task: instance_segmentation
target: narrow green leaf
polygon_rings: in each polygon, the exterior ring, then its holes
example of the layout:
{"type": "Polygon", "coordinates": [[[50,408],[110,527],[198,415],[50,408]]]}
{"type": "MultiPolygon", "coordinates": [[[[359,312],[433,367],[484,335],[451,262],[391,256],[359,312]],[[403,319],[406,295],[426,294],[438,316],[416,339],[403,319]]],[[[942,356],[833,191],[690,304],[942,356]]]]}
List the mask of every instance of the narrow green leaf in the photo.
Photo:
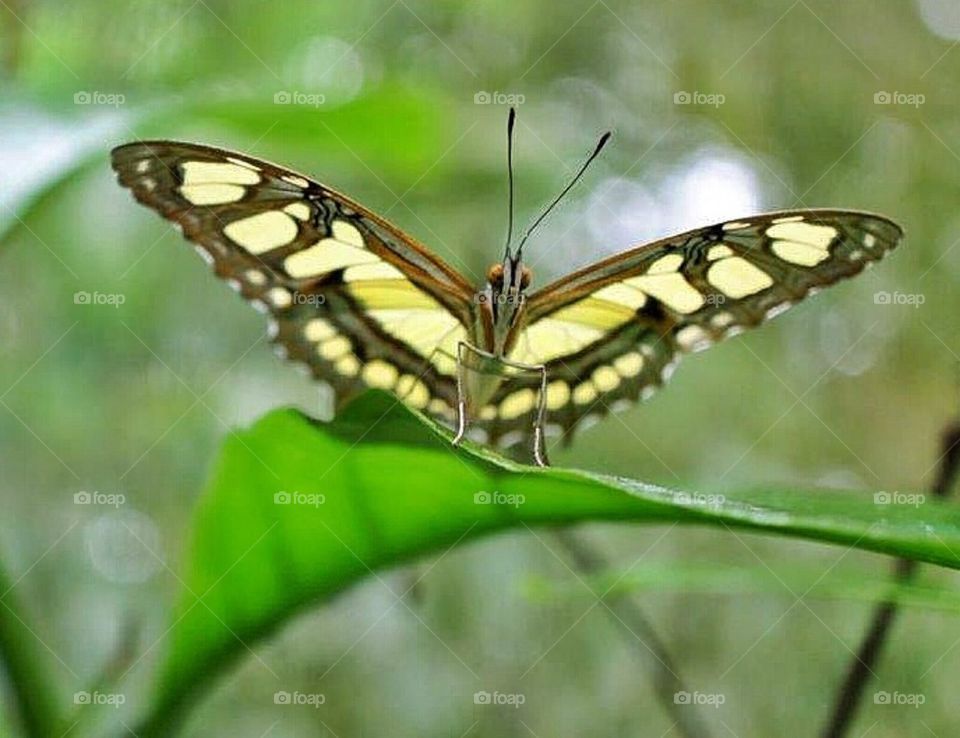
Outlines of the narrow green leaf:
{"type": "MultiPolygon", "coordinates": [[[[48,660],[37,638],[28,625],[31,619],[15,595],[15,582],[11,581],[4,569],[0,566],[0,666],[6,671],[19,719],[24,735],[39,738],[54,735],[61,716],[52,692],[53,682],[44,666],[48,660]]],[[[7,731],[0,731],[0,735],[7,735],[7,731]]],[[[0,717],[0,729],[4,721],[0,717]]]]}

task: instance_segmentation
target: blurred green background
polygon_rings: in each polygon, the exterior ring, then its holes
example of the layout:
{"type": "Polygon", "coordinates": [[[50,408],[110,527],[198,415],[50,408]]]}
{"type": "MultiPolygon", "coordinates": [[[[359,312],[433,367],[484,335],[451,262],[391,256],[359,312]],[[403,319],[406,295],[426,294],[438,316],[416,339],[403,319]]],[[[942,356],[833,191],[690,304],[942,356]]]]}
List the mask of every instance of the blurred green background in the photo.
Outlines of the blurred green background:
{"type": "MultiPolygon", "coordinates": [[[[553,462],[714,492],[743,487],[825,487],[879,491],[926,489],[934,475],[939,431],[958,404],[960,164],[960,8],[948,0],[574,2],[230,2],[216,0],[35,2],[0,0],[0,227],[3,241],[0,274],[0,549],[65,702],[105,668],[132,623],[136,658],[147,668],[160,658],[191,510],[225,434],[277,406],[292,405],[329,418],[329,398],[268,350],[263,319],[212,276],[176,231],[117,187],[107,162],[110,147],[139,138],[166,137],[216,144],[289,165],[355,197],[421,239],[475,281],[499,254],[505,229],[504,125],[508,101],[517,103],[517,208],[522,225],[560,188],[603,130],[614,129],[612,146],[528,247],[537,285],[639,241],[761,210],[819,206],[861,208],[890,215],[908,231],[904,246],[872,271],[802,304],[771,324],[685,361],[668,387],[648,402],[582,433],[570,449],[552,451],[553,462]],[[74,504],[75,493],[123,494],[120,506],[74,504]],[[876,304],[881,292],[902,293],[918,304],[876,304]],[[80,292],[110,296],[109,304],[77,304],[80,292]]],[[[589,597],[530,598],[530,576],[567,586],[578,581],[546,533],[523,531],[478,542],[385,578],[397,590],[424,574],[407,609],[376,579],[298,619],[222,680],[188,725],[189,736],[667,736],[673,730],[646,677],[644,654],[589,597]],[[318,691],[328,698],[319,709],[274,705],[275,691],[318,691]],[[524,694],[521,708],[474,705],[474,691],[524,694]]],[[[789,582],[797,569],[879,575],[890,565],[883,557],[799,542],[695,529],[595,525],[583,531],[620,569],[722,563],[755,570],[775,588],[766,596],[647,591],[640,598],[695,690],[725,696],[724,705],[701,710],[716,736],[815,735],[866,621],[869,605],[811,600],[789,582]]],[[[925,695],[921,708],[865,704],[852,736],[954,735],[960,658],[954,617],[912,610],[900,620],[876,675],[876,689],[925,695]]],[[[0,735],[15,734],[9,708],[0,719],[0,735]]],[[[929,570],[929,579],[951,584],[956,574],[929,570]]]]}

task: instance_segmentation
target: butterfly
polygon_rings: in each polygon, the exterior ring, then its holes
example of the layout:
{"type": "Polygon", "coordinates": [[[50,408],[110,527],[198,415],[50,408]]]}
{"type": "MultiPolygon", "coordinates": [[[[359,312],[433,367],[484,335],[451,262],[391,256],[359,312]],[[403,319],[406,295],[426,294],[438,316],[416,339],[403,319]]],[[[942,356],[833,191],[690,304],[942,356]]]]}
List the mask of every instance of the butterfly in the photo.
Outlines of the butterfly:
{"type": "MultiPolygon", "coordinates": [[[[177,224],[217,274],[257,308],[271,315],[270,337],[289,359],[306,364],[314,376],[332,386],[338,408],[366,388],[388,389],[407,404],[457,428],[456,443],[466,434],[505,447],[532,441],[534,462],[547,465],[545,435],[570,435],[575,428],[647,397],[668,379],[680,357],[767,320],[822,287],[856,274],[895,247],[902,238],[902,229],[884,216],[849,210],[794,210],[754,215],[685,232],[624,251],[531,292],[533,273],[523,260],[523,241],[489,268],[484,285],[473,284],[411,236],[343,194],[291,170],[238,153],[192,143],[144,140],[112,150],[112,168],[136,199],[177,224]]],[[[512,136],[508,136],[508,163],[512,165],[512,136]]],[[[607,133],[587,163],[600,152],[607,133]]],[[[580,178],[586,163],[562,195],[580,178]]]]}

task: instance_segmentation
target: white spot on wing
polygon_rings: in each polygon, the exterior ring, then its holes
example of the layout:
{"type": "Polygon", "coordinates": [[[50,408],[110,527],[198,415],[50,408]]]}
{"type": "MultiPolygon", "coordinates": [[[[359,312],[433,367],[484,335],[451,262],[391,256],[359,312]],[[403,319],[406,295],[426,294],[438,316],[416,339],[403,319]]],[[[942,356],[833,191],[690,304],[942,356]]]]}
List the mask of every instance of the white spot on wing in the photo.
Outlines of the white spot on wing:
{"type": "Polygon", "coordinates": [[[266,298],[274,307],[282,309],[289,307],[292,303],[292,297],[290,293],[287,289],[280,287],[275,287],[267,291],[266,298]]]}
{"type": "Polygon", "coordinates": [[[194,245],[194,249],[199,256],[203,259],[208,266],[213,266],[215,261],[213,256],[203,247],[199,245],[194,245]]]}
{"type": "Polygon", "coordinates": [[[765,314],[765,319],[770,320],[776,317],[789,309],[792,305],[790,301],[785,301],[768,309],[765,314]]]}
{"type": "Polygon", "coordinates": [[[692,325],[683,326],[676,334],[676,339],[680,347],[685,351],[694,352],[702,351],[710,346],[712,341],[709,335],[700,325],[692,325]]]}

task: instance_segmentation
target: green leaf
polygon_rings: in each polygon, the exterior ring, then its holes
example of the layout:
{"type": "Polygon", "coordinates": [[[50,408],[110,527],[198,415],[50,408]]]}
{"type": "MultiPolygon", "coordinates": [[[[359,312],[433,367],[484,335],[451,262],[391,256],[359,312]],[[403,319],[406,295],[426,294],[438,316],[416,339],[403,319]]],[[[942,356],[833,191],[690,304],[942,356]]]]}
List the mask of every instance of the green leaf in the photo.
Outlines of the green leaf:
{"type": "MultiPolygon", "coordinates": [[[[0,661],[8,679],[24,735],[40,737],[62,733],[63,726],[56,730],[62,718],[58,703],[52,691],[54,683],[47,668],[48,658],[37,637],[28,624],[31,619],[15,595],[14,589],[17,583],[11,580],[4,569],[0,566],[0,661]]],[[[4,717],[0,715],[0,735],[14,735],[3,729],[4,717]]]]}
{"type": "Polygon", "coordinates": [[[366,174],[373,187],[383,187],[382,181],[401,182],[420,177],[429,164],[443,172],[443,153],[454,143],[452,120],[437,96],[427,90],[386,86],[340,106],[317,106],[274,103],[272,90],[240,97],[213,90],[186,98],[162,99],[129,109],[127,117],[102,120],[87,118],[66,120],[75,130],[59,134],[66,143],[56,162],[48,162],[33,173],[29,181],[6,193],[8,203],[0,209],[0,239],[42,210],[56,190],[77,174],[98,168],[109,171],[109,149],[133,139],[174,138],[205,141],[213,131],[218,140],[208,142],[234,148],[256,145],[251,155],[277,159],[281,163],[338,185],[345,178],[337,173],[358,168],[358,158],[370,168],[366,174]],[[385,111],[389,111],[390,133],[384,134],[385,111]]]}
{"type": "Polygon", "coordinates": [[[566,469],[537,469],[510,462],[483,448],[451,449],[448,432],[380,392],[359,397],[333,424],[317,424],[295,411],[276,411],[228,439],[197,513],[183,578],[186,588],[176,612],[153,710],[138,735],[166,735],[218,673],[299,612],[377,570],[495,531],[525,525],[566,524],[587,520],[662,523],[695,523],[824,541],[960,568],[960,511],[932,501],[918,507],[874,504],[872,498],[821,492],[753,492],[714,498],[709,506],[697,495],[625,479],[566,469]]]}

